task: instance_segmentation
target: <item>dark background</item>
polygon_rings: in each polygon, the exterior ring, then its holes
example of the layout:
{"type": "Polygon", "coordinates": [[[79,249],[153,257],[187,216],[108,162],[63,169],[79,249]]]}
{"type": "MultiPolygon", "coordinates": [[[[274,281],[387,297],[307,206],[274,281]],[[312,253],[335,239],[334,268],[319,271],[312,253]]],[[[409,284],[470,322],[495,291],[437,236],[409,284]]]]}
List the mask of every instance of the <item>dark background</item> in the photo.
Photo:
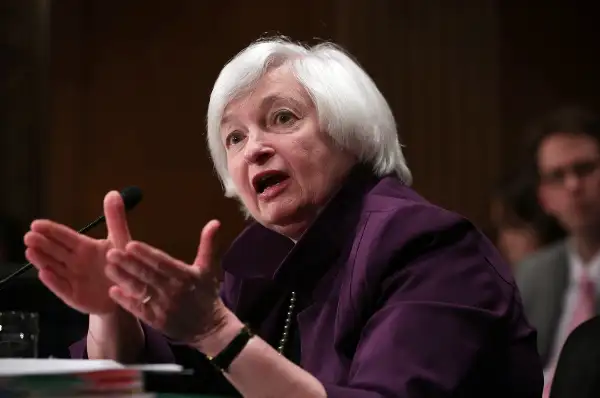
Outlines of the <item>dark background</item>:
{"type": "Polygon", "coordinates": [[[103,195],[108,190],[135,184],[143,188],[146,199],[130,217],[133,235],[186,260],[192,260],[202,225],[214,216],[222,220],[221,248],[223,250],[244,225],[236,204],[224,198],[205,148],[204,123],[209,93],[222,65],[243,47],[264,34],[282,33],[298,40],[330,39],[349,49],[372,76],[393,106],[417,190],[434,202],[468,216],[484,230],[489,230],[489,195],[496,177],[514,160],[520,147],[522,127],[530,118],[555,106],[575,102],[600,106],[597,47],[598,2],[558,0],[532,1],[469,0],[309,0],[294,3],[271,0],[240,1],[154,0],[3,0],[0,9],[1,44],[0,127],[0,209],[18,218],[25,226],[35,217],[48,217],[79,228],[100,214],[103,195]]]}

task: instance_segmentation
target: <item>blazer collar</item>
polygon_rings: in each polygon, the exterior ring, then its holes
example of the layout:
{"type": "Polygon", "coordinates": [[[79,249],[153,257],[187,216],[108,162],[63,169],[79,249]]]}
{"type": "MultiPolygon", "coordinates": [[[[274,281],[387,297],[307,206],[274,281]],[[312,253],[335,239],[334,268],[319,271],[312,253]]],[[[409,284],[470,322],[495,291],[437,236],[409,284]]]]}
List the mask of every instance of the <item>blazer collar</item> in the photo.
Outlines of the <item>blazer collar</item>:
{"type": "Polygon", "coordinates": [[[340,189],[329,202],[310,227],[295,244],[289,239],[254,222],[241,233],[224,256],[222,266],[225,271],[237,277],[246,278],[264,278],[271,279],[286,287],[297,289],[307,287],[323,275],[339,255],[344,247],[352,242],[359,219],[364,197],[381,179],[365,166],[359,165],[352,170],[340,189]]]}

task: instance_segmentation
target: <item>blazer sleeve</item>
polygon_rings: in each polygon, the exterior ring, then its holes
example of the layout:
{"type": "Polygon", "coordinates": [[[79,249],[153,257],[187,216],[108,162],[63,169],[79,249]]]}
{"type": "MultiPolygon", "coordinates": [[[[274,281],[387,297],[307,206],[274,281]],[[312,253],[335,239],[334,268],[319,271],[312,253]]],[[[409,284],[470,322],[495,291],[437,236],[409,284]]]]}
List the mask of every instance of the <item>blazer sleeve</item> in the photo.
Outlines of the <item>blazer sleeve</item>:
{"type": "MultiPolygon", "coordinates": [[[[476,383],[472,376],[483,353],[495,344],[495,339],[514,322],[519,323],[522,316],[519,305],[513,305],[520,300],[507,270],[498,270],[493,262],[495,253],[485,237],[468,223],[458,223],[444,231],[421,235],[407,242],[390,260],[379,282],[382,287],[375,304],[376,309],[364,327],[351,365],[350,378],[345,385],[324,384],[329,398],[424,397],[451,397],[461,395],[466,383],[476,383]]],[[[515,356],[520,362],[502,368],[517,369],[506,379],[522,381],[522,389],[531,389],[531,394],[522,396],[541,396],[543,382],[540,362],[535,349],[535,332],[524,326],[514,338],[522,342],[514,344],[515,356]],[[527,366],[531,371],[519,374],[527,366]]],[[[369,267],[378,268],[372,263],[380,260],[372,259],[369,267]]],[[[387,251],[378,247],[377,252],[387,251]]]]}

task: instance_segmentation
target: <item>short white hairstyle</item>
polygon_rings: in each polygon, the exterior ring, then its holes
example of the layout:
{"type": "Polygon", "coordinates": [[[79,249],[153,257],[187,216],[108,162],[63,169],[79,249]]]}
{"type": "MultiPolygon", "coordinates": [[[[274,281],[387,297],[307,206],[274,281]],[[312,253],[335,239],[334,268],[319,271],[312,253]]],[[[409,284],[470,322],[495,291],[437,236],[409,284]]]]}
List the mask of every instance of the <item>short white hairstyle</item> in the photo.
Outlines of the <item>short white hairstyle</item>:
{"type": "Polygon", "coordinates": [[[337,145],[353,154],[361,163],[370,165],[377,176],[395,174],[407,185],[412,184],[412,176],[402,151],[393,114],[386,100],[368,74],[347,54],[337,45],[327,42],[311,47],[294,43],[283,37],[258,40],[240,52],[224,66],[213,87],[207,113],[207,139],[210,152],[215,168],[223,185],[226,197],[238,197],[237,191],[228,171],[226,150],[221,139],[221,124],[225,109],[230,102],[247,91],[269,70],[288,64],[297,79],[309,94],[316,108],[321,129],[330,136],[337,145]]]}

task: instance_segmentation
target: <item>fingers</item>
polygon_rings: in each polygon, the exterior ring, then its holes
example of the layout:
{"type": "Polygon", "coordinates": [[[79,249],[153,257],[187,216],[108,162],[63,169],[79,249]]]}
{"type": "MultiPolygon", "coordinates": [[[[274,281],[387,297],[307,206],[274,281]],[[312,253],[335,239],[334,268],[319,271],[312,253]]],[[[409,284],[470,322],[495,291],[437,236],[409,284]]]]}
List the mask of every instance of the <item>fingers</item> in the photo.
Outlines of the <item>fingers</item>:
{"type": "Polygon", "coordinates": [[[147,265],[138,261],[130,255],[118,250],[111,250],[107,257],[108,263],[106,269],[106,275],[115,283],[119,286],[126,295],[138,300],[143,300],[147,295],[158,294],[167,283],[166,278],[147,265]]]}
{"type": "Polygon", "coordinates": [[[125,251],[113,249],[108,252],[106,273],[108,277],[120,287],[124,293],[139,300],[143,299],[150,294],[165,296],[172,294],[180,289],[193,289],[195,280],[191,267],[169,256],[165,253],[141,242],[130,242],[127,246],[125,251]]]}
{"type": "Polygon", "coordinates": [[[158,286],[159,285],[165,283],[169,275],[160,268],[155,265],[144,262],[144,260],[137,257],[131,253],[116,249],[112,249],[107,254],[107,260],[108,264],[116,265],[132,275],[134,275],[144,283],[158,286]]]}
{"type": "Polygon", "coordinates": [[[162,307],[176,298],[180,299],[194,293],[197,281],[191,267],[159,250],[141,242],[134,241],[127,244],[126,251],[113,249],[108,252],[106,274],[117,285],[109,290],[109,294],[114,301],[125,309],[141,319],[150,322],[154,322],[162,307]],[[146,303],[142,302],[150,296],[150,302],[146,303]]]}
{"type": "Polygon", "coordinates": [[[135,316],[138,317],[139,300],[130,296],[124,292],[122,288],[118,286],[112,286],[109,290],[109,296],[118,304],[126,310],[131,313],[135,316]]]}
{"type": "Polygon", "coordinates": [[[62,277],[66,276],[67,272],[65,264],[55,259],[55,258],[41,250],[37,249],[27,248],[25,254],[27,260],[33,264],[40,271],[44,270],[48,270],[57,275],[62,277]]]}
{"type": "Polygon", "coordinates": [[[143,322],[149,325],[152,325],[156,319],[156,314],[155,310],[151,304],[151,302],[144,304],[138,299],[131,296],[120,287],[118,286],[112,286],[109,290],[109,295],[111,299],[124,309],[143,322]]]}
{"type": "Polygon", "coordinates": [[[200,242],[198,248],[197,254],[193,264],[202,268],[209,267],[213,262],[213,256],[215,240],[216,235],[220,227],[220,222],[217,220],[211,220],[206,224],[202,230],[201,235],[200,242]]]}
{"type": "Polygon", "coordinates": [[[142,242],[136,241],[131,241],[126,247],[126,251],[141,262],[151,267],[156,271],[172,277],[180,277],[189,276],[190,270],[190,266],[170,256],[164,252],[142,242]]]}
{"type": "Polygon", "coordinates": [[[31,231],[41,234],[52,240],[52,241],[61,245],[67,250],[74,250],[82,241],[82,239],[91,239],[78,233],[74,230],[64,225],[48,220],[34,220],[31,225],[31,231]]]}
{"type": "Polygon", "coordinates": [[[109,233],[110,238],[116,248],[124,248],[127,243],[131,240],[131,237],[127,221],[125,207],[121,195],[116,191],[111,191],[104,197],[104,212],[106,219],[107,228],[109,233]]]}
{"type": "Polygon", "coordinates": [[[38,232],[30,231],[24,235],[24,242],[27,247],[36,250],[41,251],[60,262],[67,263],[72,255],[72,250],[68,248],[59,242],[55,241],[47,236],[38,232]]]}

